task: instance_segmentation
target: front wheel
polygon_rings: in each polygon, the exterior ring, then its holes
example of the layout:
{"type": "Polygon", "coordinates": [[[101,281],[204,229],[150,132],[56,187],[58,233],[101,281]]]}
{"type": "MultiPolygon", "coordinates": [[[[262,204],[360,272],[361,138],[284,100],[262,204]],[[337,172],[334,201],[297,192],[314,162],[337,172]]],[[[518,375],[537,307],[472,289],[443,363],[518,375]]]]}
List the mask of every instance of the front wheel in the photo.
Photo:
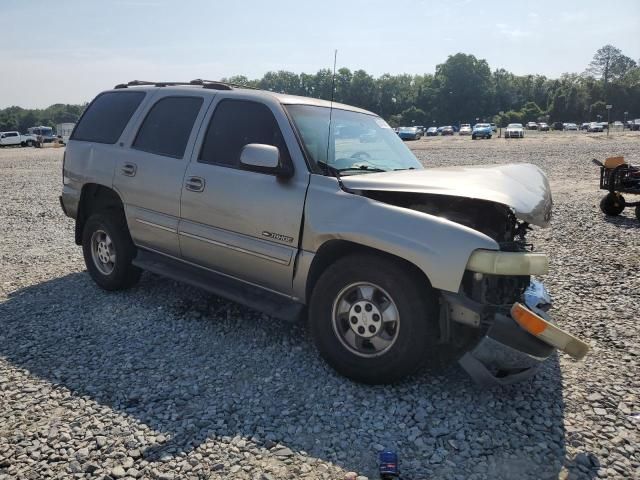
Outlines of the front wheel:
{"type": "Polygon", "coordinates": [[[369,384],[385,384],[395,382],[416,371],[430,360],[430,367],[437,367],[440,361],[437,349],[438,331],[438,319],[437,296],[422,276],[408,272],[406,267],[393,260],[369,254],[359,254],[342,258],[325,270],[316,284],[311,297],[309,312],[310,331],[320,354],[338,372],[353,380],[369,384]]]}
{"type": "Polygon", "coordinates": [[[120,212],[103,212],[92,215],[87,221],[84,227],[82,241],[83,253],[88,272],[94,281],[102,288],[109,291],[126,289],[136,284],[140,278],[141,270],[131,264],[135,256],[136,250],[129,233],[124,215],[120,212]]]}
{"type": "Polygon", "coordinates": [[[608,216],[616,216],[620,214],[624,210],[625,206],[625,200],[623,196],[619,194],[613,193],[609,193],[601,199],[600,206],[601,211],[608,216]]]}

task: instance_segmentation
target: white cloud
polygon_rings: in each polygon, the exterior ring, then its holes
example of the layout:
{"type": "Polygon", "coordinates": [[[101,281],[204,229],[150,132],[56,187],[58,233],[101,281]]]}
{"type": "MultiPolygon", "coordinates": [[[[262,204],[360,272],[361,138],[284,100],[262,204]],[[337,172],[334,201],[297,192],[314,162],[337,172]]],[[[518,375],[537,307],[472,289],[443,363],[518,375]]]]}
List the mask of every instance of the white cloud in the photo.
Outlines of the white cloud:
{"type": "Polygon", "coordinates": [[[521,30],[517,28],[513,28],[506,24],[502,23],[499,23],[495,25],[498,30],[498,33],[503,36],[513,39],[518,39],[530,36],[531,32],[521,30]]]}

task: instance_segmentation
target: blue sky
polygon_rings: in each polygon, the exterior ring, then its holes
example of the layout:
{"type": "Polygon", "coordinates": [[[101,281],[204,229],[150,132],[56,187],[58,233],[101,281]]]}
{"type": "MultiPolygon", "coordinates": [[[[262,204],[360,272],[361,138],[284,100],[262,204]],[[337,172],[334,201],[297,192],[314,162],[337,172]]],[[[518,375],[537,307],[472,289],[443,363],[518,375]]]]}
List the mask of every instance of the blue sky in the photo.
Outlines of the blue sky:
{"type": "Polygon", "coordinates": [[[1,0],[0,23],[0,106],[42,107],[54,103],[77,103],[90,100],[97,93],[123,81],[135,79],[166,80],[214,79],[239,73],[255,79],[271,69],[313,73],[332,64],[334,48],[338,48],[338,65],[354,70],[361,68],[377,76],[383,73],[433,73],[435,66],[459,51],[485,58],[493,69],[503,67],[517,74],[540,73],[554,78],[565,72],[582,72],[598,48],[610,42],[636,61],[640,58],[640,0],[527,1],[523,0],[429,1],[306,1],[120,0],[59,0],[55,2],[35,0],[1,0]]]}

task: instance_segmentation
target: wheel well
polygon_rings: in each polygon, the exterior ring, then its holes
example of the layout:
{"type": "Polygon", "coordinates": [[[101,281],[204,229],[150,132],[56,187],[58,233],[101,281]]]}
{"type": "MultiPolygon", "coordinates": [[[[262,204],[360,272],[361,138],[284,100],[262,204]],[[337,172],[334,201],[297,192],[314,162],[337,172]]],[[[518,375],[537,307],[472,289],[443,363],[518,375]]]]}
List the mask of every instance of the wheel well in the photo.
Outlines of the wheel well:
{"type": "Polygon", "coordinates": [[[82,234],[85,222],[92,214],[98,211],[102,211],[112,209],[124,211],[124,207],[122,201],[117,193],[113,189],[97,184],[85,184],[82,189],[76,221],[75,230],[75,241],[78,246],[82,243],[82,234]]]}
{"type": "Polygon", "coordinates": [[[358,253],[368,253],[393,260],[403,265],[411,275],[415,275],[418,281],[423,281],[425,286],[430,287],[431,283],[426,274],[414,264],[405,259],[389,253],[353,242],[344,240],[330,240],[322,245],[316,253],[313,260],[308,273],[305,294],[308,303],[312,292],[318,279],[325,269],[342,257],[358,253]]]}

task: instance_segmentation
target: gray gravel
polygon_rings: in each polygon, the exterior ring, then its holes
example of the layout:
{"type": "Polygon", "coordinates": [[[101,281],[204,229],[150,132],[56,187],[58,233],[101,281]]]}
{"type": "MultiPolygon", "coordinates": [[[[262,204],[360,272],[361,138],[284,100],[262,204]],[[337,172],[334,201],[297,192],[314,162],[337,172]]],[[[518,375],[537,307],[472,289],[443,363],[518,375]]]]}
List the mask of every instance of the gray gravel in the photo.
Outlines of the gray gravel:
{"type": "Polygon", "coordinates": [[[317,356],[304,326],[283,323],[238,305],[157,276],[145,274],[138,287],[123,293],[107,293],[98,289],[86,274],[79,249],[73,243],[73,223],[61,213],[57,199],[61,181],[62,149],[0,149],[0,478],[231,478],[246,479],[376,477],[376,452],[384,446],[398,450],[404,479],[433,478],[640,478],[639,426],[640,418],[637,315],[640,302],[640,227],[631,211],[614,220],[604,219],[598,209],[597,170],[588,159],[619,153],[640,164],[640,135],[611,138],[551,134],[522,140],[450,138],[423,139],[410,145],[427,165],[533,162],[549,173],[555,196],[553,228],[532,233],[538,250],[550,252],[552,271],[544,279],[555,300],[554,314],[561,324],[594,345],[590,355],[579,364],[562,355],[552,357],[532,381],[497,390],[480,391],[456,365],[439,376],[420,375],[394,387],[365,387],[335,375],[317,356]]]}

